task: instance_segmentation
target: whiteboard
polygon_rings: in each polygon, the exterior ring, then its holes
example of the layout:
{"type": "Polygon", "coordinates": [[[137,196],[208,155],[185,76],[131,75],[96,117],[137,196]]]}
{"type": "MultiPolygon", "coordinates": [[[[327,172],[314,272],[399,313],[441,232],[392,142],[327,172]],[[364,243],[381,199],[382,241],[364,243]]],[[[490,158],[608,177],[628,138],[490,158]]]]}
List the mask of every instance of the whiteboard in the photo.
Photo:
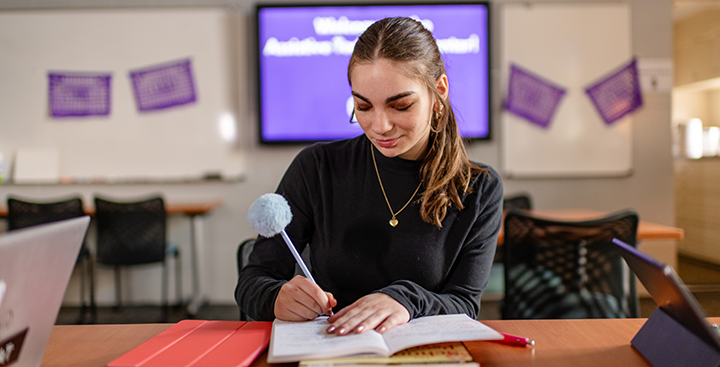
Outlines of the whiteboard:
{"type": "Polygon", "coordinates": [[[227,177],[240,176],[243,170],[242,154],[233,142],[223,138],[219,130],[219,120],[224,115],[235,116],[238,99],[235,65],[238,36],[230,25],[230,14],[223,8],[168,8],[162,9],[127,9],[48,11],[14,11],[0,12],[0,125],[0,151],[8,162],[20,150],[55,150],[59,155],[59,175],[78,178],[89,177],[124,180],[131,179],[194,179],[212,173],[219,173],[227,177]],[[48,98],[48,75],[49,71],[112,73],[110,116],[54,118],[50,116],[48,98]],[[130,71],[183,59],[191,59],[197,102],[151,112],[138,112],[129,75],[130,71]]]}
{"type": "Polygon", "coordinates": [[[551,4],[507,4],[502,8],[501,63],[504,85],[503,96],[507,95],[510,66],[511,62],[542,77],[567,90],[547,130],[505,111],[501,113],[503,165],[504,173],[510,177],[540,177],[627,176],[632,171],[632,134],[631,117],[626,117],[610,125],[606,125],[585,93],[585,88],[631,60],[630,8],[628,4],[614,3],[588,3],[584,4],[555,3],[551,4]]]}

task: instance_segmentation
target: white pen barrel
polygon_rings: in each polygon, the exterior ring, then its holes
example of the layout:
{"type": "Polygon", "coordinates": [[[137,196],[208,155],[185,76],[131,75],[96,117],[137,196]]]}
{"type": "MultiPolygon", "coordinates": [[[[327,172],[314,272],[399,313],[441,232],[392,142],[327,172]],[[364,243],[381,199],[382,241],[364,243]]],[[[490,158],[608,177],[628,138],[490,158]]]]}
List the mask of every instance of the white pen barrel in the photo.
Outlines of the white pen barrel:
{"type": "Polygon", "coordinates": [[[291,251],[297,263],[301,268],[306,278],[307,278],[316,283],[305,263],[300,255],[297,251],[289,237],[284,229],[280,233],[290,251],[291,251]]]}

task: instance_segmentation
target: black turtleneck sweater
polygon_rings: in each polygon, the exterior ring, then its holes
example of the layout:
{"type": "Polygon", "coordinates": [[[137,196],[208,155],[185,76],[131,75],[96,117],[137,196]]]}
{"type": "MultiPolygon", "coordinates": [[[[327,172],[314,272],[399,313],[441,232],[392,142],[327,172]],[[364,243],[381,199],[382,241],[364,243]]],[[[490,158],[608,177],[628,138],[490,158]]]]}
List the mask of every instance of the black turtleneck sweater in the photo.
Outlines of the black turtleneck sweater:
{"type": "MultiPolygon", "coordinates": [[[[480,307],[480,297],[487,284],[502,219],[502,183],[497,173],[489,166],[479,165],[488,170],[473,179],[471,186],[473,192],[462,196],[463,210],[450,206],[441,228],[424,222],[420,216],[418,199],[423,187],[407,207],[397,215],[398,226],[390,227],[391,212],[383,196],[371,155],[372,145],[364,134],[348,140],[315,144],[300,152],[286,172],[277,189],[289,202],[293,217],[286,231],[300,253],[307,243],[310,248],[310,266],[314,278],[322,289],[332,293],[338,302],[337,311],[367,294],[380,291],[392,297],[408,309],[411,318],[439,314],[464,313],[475,319],[480,307]]],[[[272,238],[258,237],[248,264],[241,272],[235,294],[237,303],[247,315],[256,320],[274,320],[274,302],[281,286],[294,276],[295,260],[278,234],[272,238]]],[[[378,171],[391,206],[395,212],[406,204],[420,183],[419,172],[421,162],[386,157],[375,149],[378,171]]]]}

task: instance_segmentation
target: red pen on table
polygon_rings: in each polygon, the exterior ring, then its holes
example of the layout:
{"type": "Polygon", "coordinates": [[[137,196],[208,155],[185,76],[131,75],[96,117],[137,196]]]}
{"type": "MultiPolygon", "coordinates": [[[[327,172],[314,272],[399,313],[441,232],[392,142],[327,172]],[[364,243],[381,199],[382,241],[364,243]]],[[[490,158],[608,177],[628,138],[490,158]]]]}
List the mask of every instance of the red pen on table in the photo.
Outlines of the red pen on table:
{"type": "Polygon", "coordinates": [[[510,345],[517,346],[525,347],[528,345],[534,345],[535,341],[528,338],[510,335],[503,333],[499,333],[505,337],[501,340],[494,340],[497,342],[510,345]]]}

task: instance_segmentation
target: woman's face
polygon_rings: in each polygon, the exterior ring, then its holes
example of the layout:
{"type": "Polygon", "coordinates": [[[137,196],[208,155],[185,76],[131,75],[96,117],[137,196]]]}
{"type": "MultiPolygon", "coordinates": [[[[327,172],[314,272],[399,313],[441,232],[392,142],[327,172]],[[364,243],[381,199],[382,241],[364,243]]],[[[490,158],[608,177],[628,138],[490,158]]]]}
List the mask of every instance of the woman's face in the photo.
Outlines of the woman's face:
{"type": "MultiPolygon", "coordinates": [[[[399,157],[411,160],[421,159],[425,156],[431,129],[430,121],[434,105],[439,105],[420,80],[408,77],[394,62],[386,59],[379,59],[369,64],[356,64],[351,71],[352,93],[355,103],[355,114],[360,125],[369,139],[382,154],[388,157],[399,157]]],[[[447,79],[444,75],[438,78],[438,87],[443,97],[447,97],[447,79]]]]}

